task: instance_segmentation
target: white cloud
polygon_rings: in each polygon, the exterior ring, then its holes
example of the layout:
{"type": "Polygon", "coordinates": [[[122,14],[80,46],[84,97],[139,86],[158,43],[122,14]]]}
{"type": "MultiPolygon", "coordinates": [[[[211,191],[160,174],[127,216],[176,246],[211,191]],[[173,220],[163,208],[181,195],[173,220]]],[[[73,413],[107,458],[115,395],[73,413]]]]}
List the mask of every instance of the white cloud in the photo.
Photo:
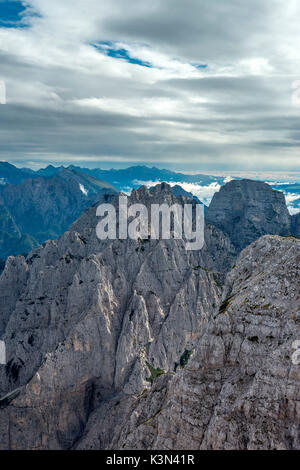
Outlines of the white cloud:
{"type": "Polygon", "coordinates": [[[300,201],[300,196],[299,194],[287,193],[285,196],[285,197],[287,204],[290,204],[295,201],[299,199],[300,201]]]}
{"type": "Polygon", "coordinates": [[[294,215],[300,212],[300,206],[296,208],[291,206],[288,206],[289,213],[292,215],[294,215]]]}
{"type": "Polygon", "coordinates": [[[159,116],[163,115],[182,116],[184,111],[180,108],[181,104],[179,101],[169,98],[158,98],[127,99],[129,100],[103,97],[104,98],[93,98],[74,100],[74,103],[82,106],[89,107],[109,112],[113,112],[125,114],[138,117],[159,116]]]}
{"type": "Polygon", "coordinates": [[[235,178],[230,177],[232,176],[228,176],[224,178],[224,183],[228,183],[234,179],[235,178]]]}
{"type": "Polygon", "coordinates": [[[221,187],[218,183],[214,182],[209,185],[205,186],[203,186],[191,183],[177,183],[180,185],[187,191],[198,197],[204,204],[208,206],[210,203],[214,194],[219,191],[221,187]]]}
{"type": "Polygon", "coordinates": [[[292,105],[292,83],[300,79],[300,32],[299,28],[300,4],[295,0],[275,0],[271,2],[230,0],[188,0],[184,2],[177,0],[131,0],[100,0],[25,0],[41,16],[30,17],[30,28],[0,28],[1,79],[6,83],[8,105],[0,123],[0,138],[3,153],[16,159],[44,160],[51,154],[57,162],[64,154],[67,160],[104,159],[115,161],[137,161],[170,162],[200,169],[259,170],[265,169],[294,170],[299,166],[299,146],[300,107],[292,105]],[[91,45],[106,42],[113,48],[124,48],[132,58],[150,63],[152,67],[145,67],[109,56],[91,45]],[[198,68],[202,64],[208,64],[206,69],[198,68]]]}
{"type": "Polygon", "coordinates": [[[288,193],[286,193],[285,196],[287,206],[289,211],[291,215],[293,215],[299,212],[300,212],[300,194],[288,193]]]}

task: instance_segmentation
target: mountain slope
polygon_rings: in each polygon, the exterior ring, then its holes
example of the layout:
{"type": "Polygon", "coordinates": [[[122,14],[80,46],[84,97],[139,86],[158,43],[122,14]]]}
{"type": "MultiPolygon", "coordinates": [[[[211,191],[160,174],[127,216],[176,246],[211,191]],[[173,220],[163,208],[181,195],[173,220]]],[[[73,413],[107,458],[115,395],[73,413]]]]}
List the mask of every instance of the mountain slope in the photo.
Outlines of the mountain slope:
{"type": "Polygon", "coordinates": [[[56,238],[66,231],[71,223],[88,207],[96,202],[104,192],[113,193],[118,192],[110,184],[100,181],[76,171],[62,170],[51,177],[45,178],[39,177],[33,179],[29,178],[18,185],[9,184],[1,188],[0,193],[0,238],[0,259],[12,254],[28,253],[34,247],[48,239],[56,238]],[[5,221],[5,217],[11,221],[10,226],[5,221]]]}
{"type": "Polygon", "coordinates": [[[214,225],[228,235],[238,252],[260,237],[266,234],[275,234],[286,236],[291,235],[291,217],[287,209],[285,199],[283,193],[272,189],[268,184],[249,180],[243,180],[239,181],[233,180],[221,188],[219,192],[214,194],[212,201],[206,213],[206,222],[214,225]]]}
{"type": "MultiPolygon", "coordinates": [[[[299,293],[298,285],[299,241],[293,238],[266,237],[261,239],[243,253],[238,264],[228,276],[222,299],[222,281],[236,260],[238,249],[220,229],[209,223],[205,230],[205,245],[201,251],[187,252],[183,240],[113,240],[99,241],[96,235],[96,206],[89,207],[59,240],[48,242],[25,257],[9,258],[0,280],[1,329],[0,336],[7,345],[7,365],[0,368],[0,448],[54,449],[125,447],[160,447],[167,448],[204,446],[216,448],[225,444],[219,431],[215,442],[201,436],[209,429],[206,410],[214,417],[219,395],[227,406],[222,412],[230,425],[231,414],[225,415],[232,398],[240,397],[271,353],[281,347],[280,341],[294,338],[297,332],[299,293]],[[159,419],[163,415],[168,430],[159,419]],[[236,380],[233,384],[229,381],[232,373],[236,380]]],[[[145,187],[133,191],[128,203],[144,203],[148,208],[151,203],[197,203],[185,196],[175,196],[168,184],[161,184],[150,191],[145,187]]],[[[254,185],[254,195],[245,211],[250,214],[257,194],[256,183],[243,181],[244,186],[254,185]]],[[[238,433],[228,439],[228,446],[243,446],[238,433]]],[[[272,397],[281,377],[275,375],[272,397]]],[[[117,205],[113,195],[105,198],[117,205]]],[[[290,343],[283,343],[283,354],[290,343]]],[[[243,436],[250,432],[246,426],[243,436]]],[[[217,428],[212,426],[212,437],[217,428]]],[[[265,222],[262,217],[260,231],[265,222]]],[[[260,194],[257,203],[261,204],[260,194]]]]}
{"type": "Polygon", "coordinates": [[[35,177],[35,173],[28,169],[19,169],[12,165],[7,162],[4,162],[0,161],[0,185],[11,184],[20,184],[26,179],[35,177]]]}
{"type": "Polygon", "coordinates": [[[122,403],[123,410],[117,417],[112,403],[94,413],[79,449],[98,448],[104,422],[109,428],[108,417],[111,412],[114,427],[107,447],[113,449],[142,449],[263,450],[284,450],[300,448],[300,421],[299,404],[300,371],[298,363],[293,363],[294,341],[299,340],[300,313],[299,309],[300,295],[300,241],[292,238],[265,236],[246,249],[242,254],[235,268],[229,273],[223,295],[223,302],[209,320],[208,326],[187,365],[173,376],[169,375],[158,379],[150,394],[134,400],[129,398],[122,403]]]}
{"type": "Polygon", "coordinates": [[[140,166],[138,165],[124,169],[117,169],[105,170],[94,168],[96,169],[90,169],[71,166],[68,168],[73,169],[77,169],[82,172],[93,176],[97,178],[106,180],[122,189],[126,186],[130,188],[140,186],[140,185],[149,181],[156,182],[196,183],[206,185],[215,182],[222,184],[224,183],[225,177],[217,177],[203,174],[189,175],[155,167],[140,166]]]}
{"type": "MultiPolygon", "coordinates": [[[[99,241],[96,236],[96,208],[91,206],[59,241],[48,242],[25,258],[17,258],[18,269],[8,263],[0,280],[0,297],[5,296],[13,278],[18,292],[2,314],[6,319],[3,323],[4,339],[7,345],[8,366],[0,371],[2,396],[22,386],[19,396],[0,412],[0,447],[5,448],[9,445],[18,448],[70,448],[79,438],[91,412],[108,397],[119,393],[138,394],[149,385],[150,372],[146,360],[154,369],[173,370],[186,350],[193,348],[209,314],[217,303],[220,295],[216,272],[221,262],[213,260],[211,253],[221,253],[227,265],[232,259],[230,242],[216,229],[209,228],[206,233],[207,247],[200,252],[187,252],[181,240],[152,240],[143,242],[130,240],[99,241]],[[6,428],[9,422],[18,429],[8,445],[6,428]],[[21,426],[20,415],[25,419],[26,424],[21,426]],[[17,281],[15,268],[19,276],[17,281]]],[[[155,203],[167,201],[183,203],[187,198],[176,198],[168,185],[162,185],[152,194],[145,187],[133,193],[131,202],[155,203]]]]}

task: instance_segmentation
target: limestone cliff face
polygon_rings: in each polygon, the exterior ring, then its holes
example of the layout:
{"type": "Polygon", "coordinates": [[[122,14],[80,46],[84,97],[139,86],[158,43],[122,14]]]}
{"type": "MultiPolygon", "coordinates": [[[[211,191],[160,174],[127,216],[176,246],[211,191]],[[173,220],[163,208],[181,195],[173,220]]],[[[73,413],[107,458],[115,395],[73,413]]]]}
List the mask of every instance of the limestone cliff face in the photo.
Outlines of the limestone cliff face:
{"type": "MultiPolygon", "coordinates": [[[[18,258],[22,274],[17,278],[10,264],[15,263],[14,258],[10,259],[0,281],[1,306],[7,294],[7,285],[15,279],[17,289],[6,308],[2,327],[5,331],[3,338],[7,345],[7,365],[0,370],[2,396],[21,386],[20,395],[0,412],[0,447],[5,448],[71,448],[80,438],[91,411],[109,397],[122,393],[133,395],[150,386],[151,368],[166,371],[173,371],[185,351],[193,349],[209,316],[220,301],[219,267],[227,266],[232,260],[233,249],[228,239],[219,230],[210,228],[206,233],[207,245],[202,251],[187,252],[182,240],[157,240],[135,241],[131,240],[99,241],[96,236],[96,207],[92,207],[57,241],[48,242],[25,258],[18,258]],[[216,253],[222,254],[222,259],[214,259],[216,253]],[[16,432],[7,432],[13,426],[16,432]]],[[[145,187],[133,192],[130,202],[158,202],[183,203],[185,199],[175,197],[167,185],[160,185],[151,195],[145,187]]]]}
{"type": "MultiPolygon", "coordinates": [[[[294,342],[300,339],[300,241],[293,238],[282,238],[275,236],[266,236],[243,251],[236,266],[228,275],[221,305],[214,313],[200,339],[188,364],[174,376],[169,375],[158,380],[149,394],[123,403],[123,422],[117,426],[108,447],[132,449],[300,449],[300,366],[295,356],[294,342]]],[[[81,444],[81,448],[97,445],[96,421],[94,415],[87,435],[81,444]]]]}
{"type": "Polygon", "coordinates": [[[206,219],[207,223],[212,224],[227,234],[232,242],[239,252],[251,243],[260,237],[266,234],[275,234],[283,236],[287,236],[291,234],[291,217],[286,206],[285,199],[283,193],[272,189],[268,184],[249,180],[233,180],[221,188],[219,192],[215,194],[206,214],[206,219]]]}
{"type": "MultiPolygon", "coordinates": [[[[226,274],[234,264],[237,250],[226,234],[212,224],[206,227],[204,248],[200,251],[186,251],[183,240],[127,240],[99,241],[96,235],[96,207],[90,207],[58,241],[49,241],[25,257],[9,258],[0,280],[0,299],[1,311],[0,336],[7,344],[7,366],[0,366],[0,449],[147,448],[243,447],[239,431],[222,441],[219,429],[214,442],[209,440],[209,433],[215,434],[219,406],[225,428],[236,420],[248,437],[247,414],[239,423],[235,405],[245,392],[250,394],[255,413],[259,415],[261,392],[271,400],[275,389],[283,392],[280,374],[269,368],[273,359],[272,350],[285,354],[298,330],[298,289],[299,240],[274,237],[261,239],[242,254],[239,263],[229,274],[222,295],[222,284],[226,274]],[[255,388],[253,384],[262,376],[263,366],[270,388],[263,388],[263,379],[255,388]]],[[[150,192],[144,187],[133,191],[128,203],[182,203],[190,201],[186,196],[175,196],[168,185],[162,183],[150,192]]],[[[297,370],[287,361],[292,371],[292,388],[297,384],[297,370]]],[[[286,423],[295,421],[296,398],[286,423]]],[[[113,196],[107,196],[106,202],[116,203],[113,196]]],[[[260,426],[253,416],[253,429],[260,426]]],[[[281,419],[281,410],[273,421],[281,419]]]]}

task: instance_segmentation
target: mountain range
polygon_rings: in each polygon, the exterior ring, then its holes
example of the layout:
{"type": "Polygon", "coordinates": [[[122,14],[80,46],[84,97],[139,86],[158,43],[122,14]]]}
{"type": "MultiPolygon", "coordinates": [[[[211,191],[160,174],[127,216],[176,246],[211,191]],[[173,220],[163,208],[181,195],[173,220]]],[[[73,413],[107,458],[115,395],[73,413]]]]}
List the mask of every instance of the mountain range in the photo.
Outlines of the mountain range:
{"type": "MultiPolygon", "coordinates": [[[[32,178],[29,172],[23,181],[16,184],[5,184],[0,187],[0,258],[5,258],[9,255],[27,253],[47,240],[57,238],[68,229],[70,225],[86,208],[100,200],[104,194],[117,193],[116,189],[111,185],[75,170],[61,169],[50,177],[39,176],[32,178]]],[[[21,170],[16,172],[10,169],[10,175],[11,181],[16,181],[26,174],[21,170]]]]}
{"type": "MultiPolygon", "coordinates": [[[[186,191],[191,192],[207,205],[208,205],[214,193],[218,191],[221,186],[225,184],[233,178],[226,176],[216,176],[204,174],[187,174],[154,167],[142,166],[134,166],[124,169],[115,169],[105,170],[98,168],[84,168],[77,166],[71,165],[67,167],[62,166],[56,167],[51,165],[35,171],[29,168],[18,168],[6,162],[0,162],[0,185],[9,184],[18,184],[28,178],[36,178],[41,176],[45,178],[51,177],[65,169],[72,170],[82,173],[88,176],[108,182],[119,190],[128,193],[134,188],[137,188],[144,184],[148,186],[156,184],[160,182],[167,182],[173,185],[181,185],[186,191]]],[[[270,179],[265,181],[274,189],[278,190],[284,193],[287,199],[288,205],[293,214],[300,211],[300,180],[289,182],[285,180],[276,182],[270,179]]],[[[236,177],[234,179],[238,180],[243,179],[236,177]]]]}
{"type": "MultiPolygon", "coordinates": [[[[299,282],[300,240],[291,234],[299,220],[289,215],[283,194],[263,183],[242,180],[228,182],[214,197],[206,213],[205,244],[202,250],[187,252],[183,240],[99,240],[96,235],[96,205],[87,208],[58,240],[48,241],[25,256],[9,257],[0,279],[0,337],[7,346],[7,365],[0,367],[0,449],[300,449],[300,430],[299,399],[300,369],[292,361],[294,341],[299,339],[299,282]]],[[[175,195],[168,184],[162,183],[149,190],[145,186],[132,190],[128,204],[198,203],[183,194],[175,195]]],[[[105,197],[113,204],[118,204],[114,193],[105,197]]]]}
{"type": "MultiPolygon", "coordinates": [[[[171,184],[175,195],[186,195],[194,198],[208,206],[213,196],[226,182],[228,178],[199,174],[191,175],[145,166],[137,166],[119,170],[107,170],[82,168],[73,166],[66,168],[62,166],[56,167],[52,165],[36,171],[28,168],[18,168],[6,162],[0,162],[0,260],[4,260],[8,255],[24,254],[47,240],[59,237],[80,214],[86,208],[100,200],[104,193],[119,190],[129,194],[133,188],[137,188],[142,184],[152,186],[159,182],[167,182],[171,184]]],[[[300,183],[290,184],[272,183],[272,187],[284,193],[290,208],[293,214],[300,203],[300,183]]],[[[297,232],[297,217],[294,217],[292,223],[295,228],[291,229],[291,233],[297,232]]]]}
{"type": "Polygon", "coordinates": [[[89,176],[100,180],[104,180],[122,190],[140,186],[139,181],[176,182],[198,183],[205,185],[215,182],[223,184],[226,177],[218,177],[202,174],[188,175],[154,167],[142,166],[134,166],[124,169],[117,169],[105,170],[97,168],[92,169],[71,165],[67,167],[62,166],[56,167],[50,164],[46,167],[35,171],[29,168],[18,168],[13,165],[6,162],[0,162],[0,184],[18,184],[29,178],[47,177],[51,177],[64,170],[69,170],[79,172],[89,176]]]}

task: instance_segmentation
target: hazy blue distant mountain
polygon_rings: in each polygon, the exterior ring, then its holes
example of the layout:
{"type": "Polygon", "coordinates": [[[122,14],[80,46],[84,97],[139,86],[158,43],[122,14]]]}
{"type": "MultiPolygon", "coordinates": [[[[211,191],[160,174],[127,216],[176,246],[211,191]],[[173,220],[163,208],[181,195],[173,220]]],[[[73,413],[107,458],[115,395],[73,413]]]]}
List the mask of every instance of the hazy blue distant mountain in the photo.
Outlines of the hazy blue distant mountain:
{"type": "Polygon", "coordinates": [[[45,168],[35,171],[31,169],[18,169],[15,166],[5,162],[0,162],[0,178],[5,179],[5,183],[17,184],[28,178],[37,177],[50,177],[66,169],[80,172],[100,180],[104,180],[113,185],[119,189],[138,187],[144,182],[162,182],[195,183],[203,185],[207,185],[216,182],[220,184],[224,184],[225,177],[218,177],[202,174],[190,175],[176,172],[164,169],[159,169],[155,167],[139,166],[134,166],[124,169],[117,169],[103,170],[99,168],[92,169],[79,167],[72,165],[66,168],[62,166],[58,167],[50,165],[45,168]]]}
{"type": "MultiPolygon", "coordinates": [[[[71,165],[68,167],[48,165],[47,167],[36,171],[24,168],[19,169],[5,162],[0,163],[0,185],[4,185],[9,183],[18,184],[27,179],[40,177],[49,178],[66,170],[70,170],[74,172],[79,172],[95,179],[105,181],[120,190],[129,193],[133,188],[137,188],[144,184],[150,186],[160,182],[167,182],[173,185],[180,185],[188,192],[199,198],[204,204],[208,206],[214,194],[225,184],[231,179],[224,176],[216,176],[201,174],[191,174],[178,173],[170,170],[153,167],[143,166],[134,166],[124,169],[115,169],[105,170],[98,168],[89,169],[71,165]]],[[[273,189],[277,189],[285,194],[288,207],[292,214],[297,212],[300,208],[300,183],[278,182],[267,181],[273,189]]],[[[242,178],[234,178],[239,181],[242,178]]]]}
{"type": "Polygon", "coordinates": [[[62,169],[52,176],[46,177],[27,178],[20,184],[9,184],[0,186],[0,258],[4,258],[12,254],[28,253],[32,249],[48,239],[55,239],[68,229],[69,225],[88,207],[100,200],[104,194],[118,192],[115,188],[110,184],[79,172],[66,169],[62,169]]]}
{"type": "Polygon", "coordinates": [[[59,171],[54,173],[53,176],[57,176],[62,179],[66,181],[76,181],[79,185],[80,190],[84,193],[89,196],[95,194],[99,192],[99,190],[108,189],[114,191],[118,191],[115,187],[109,183],[103,180],[98,179],[90,175],[85,174],[79,170],[71,169],[66,169],[62,167],[59,171]]]}
{"type": "Polygon", "coordinates": [[[12,165],[6,162],[0,162],[0,185],[11,184],[19,184],[21,183],[26,179],[38,176],[33,171],[29,169],[19,169],[12,165]]]}
{"type": "Polygon", "coordinates": [[[66,168],[62,166],[58,167],[54,167],[53,165],[49,165],[45,168],[43,168],[36,171],[36,175],[37,174],[40,176],[46,177],[50,177],[64,169],[66,168]]]}
{"type": "MultiPolygon", "coordinates": [[[[106,181],[112,184],[120,190],[129,192],[131,189],[136,188],[143,184],[151,184],[160,182],[177,183],[182,186],[187,192],[192,193],[208,206],[215,191],[216,192],[231,179],[224,176],[217,176],[202,174],[189,174],[179,173],[164,169],[159,169],[155,167],[139,166],[135,166],[124,169],[113,169],[109,170],[81,168],[70,165],[69,169],[76,169],[84,173],[106,181]],[[211,189],[207,192],[205,188],[211,189]]],[[[292,213],[300,209],[300,183],[279,183],[266,181],[272,188],[284,193],[289,209],[292,213]]],[[[242,178],[235,177],[234,180],[241,180],[242,178]]],[[[54,166],[50,171],[55,171],[54,166]]]]}
{"type": "Polygon", "coordinates": [[[214,182],[221,184],[224,184],[225,177],[218,177],[202,174],[190,175],[179,173],[164,169],[159,169],[155,167],[139,166],[135,166],[124,169],[113,169],[109,170],[81,168],[72,166],[70,166],[69,169],[77,169],[85,173],[109,182],[119,188],[123,190],[127,188],[139,187],[142,184],[146,182],[166,182],[170,183],[174,182],[181,183],[195,183],[203,185],[208,185],[214,182]]]}

